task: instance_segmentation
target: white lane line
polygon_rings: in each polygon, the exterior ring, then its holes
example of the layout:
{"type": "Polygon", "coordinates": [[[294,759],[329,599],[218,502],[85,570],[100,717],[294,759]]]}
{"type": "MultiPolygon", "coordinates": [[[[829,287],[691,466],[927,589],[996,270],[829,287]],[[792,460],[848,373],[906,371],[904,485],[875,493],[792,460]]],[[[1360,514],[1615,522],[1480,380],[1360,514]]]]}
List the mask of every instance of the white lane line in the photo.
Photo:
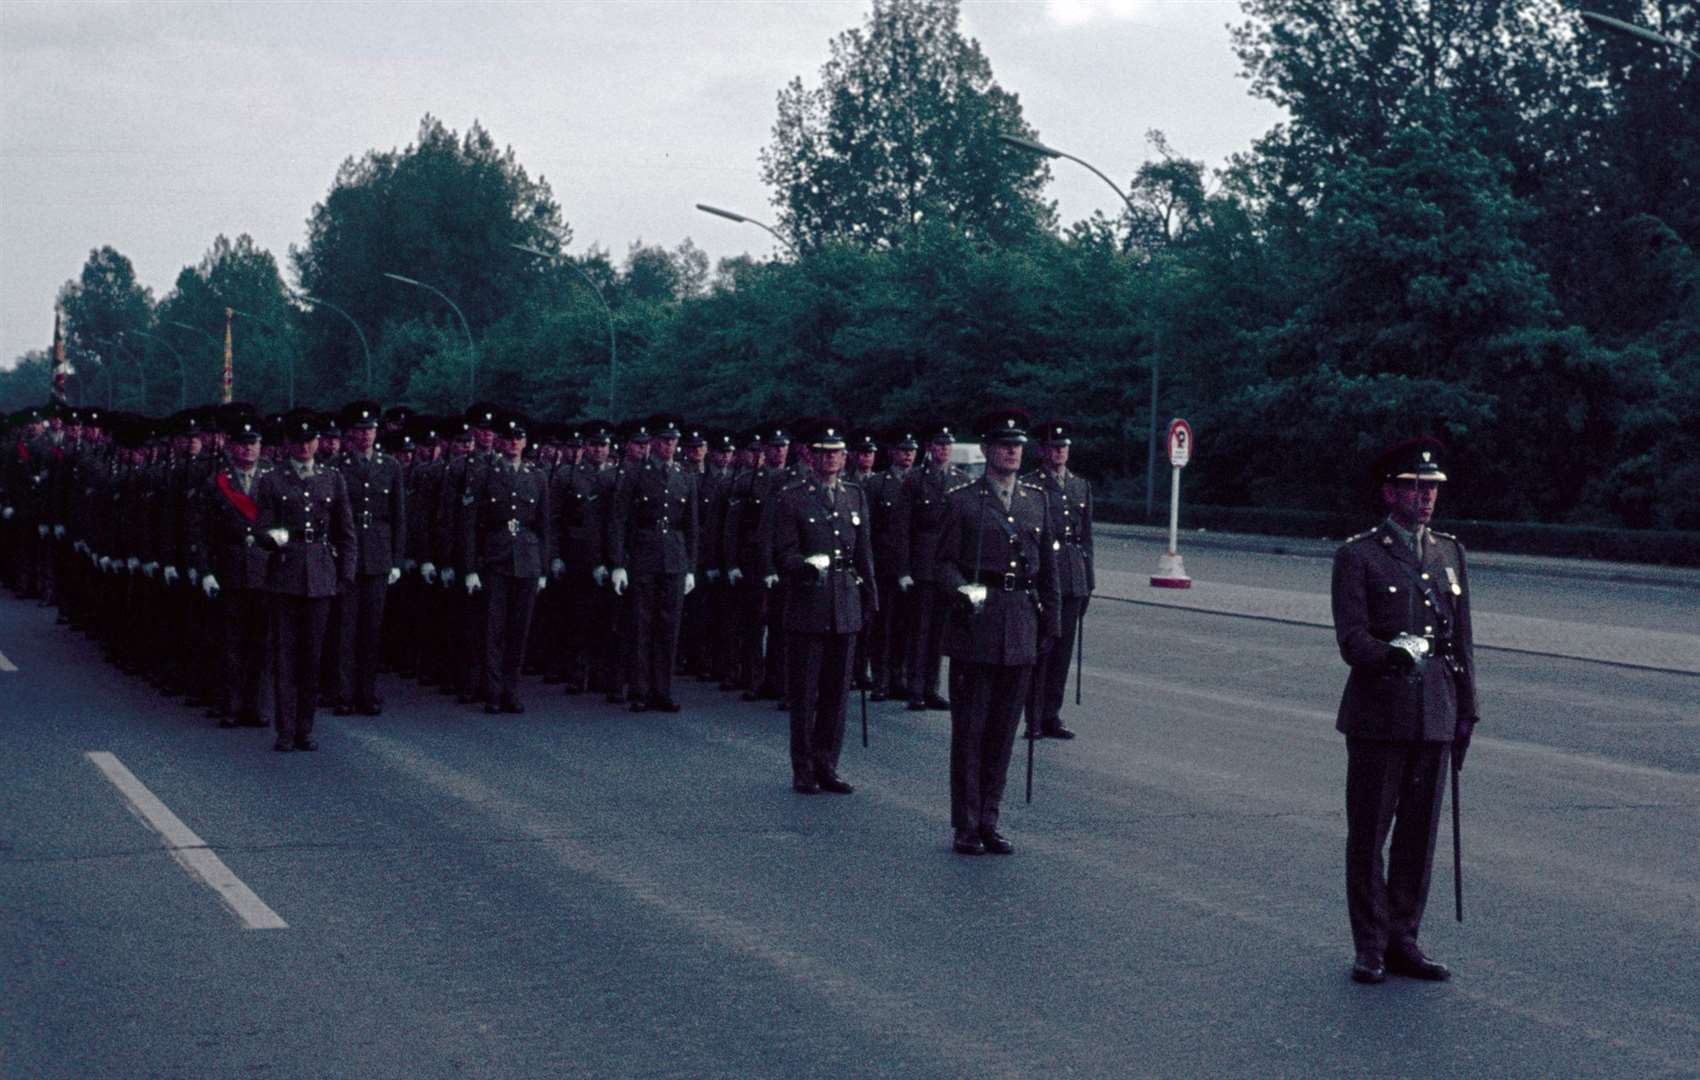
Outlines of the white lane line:
{"type": "Polygon", "coordinates": [[[0,672],[17,672],[19,669],[2,653],[0,653],[0,672]]]}
{"type": "Polygon", "coordinates": [[[173,858],[186,870],[216,892],[247,929],[284,929],[288,925],[231,871],[182,820],[169,809],[110,752],[89,750],[85,755],[123,795],[132,811],[159,835],[173,858]]]}

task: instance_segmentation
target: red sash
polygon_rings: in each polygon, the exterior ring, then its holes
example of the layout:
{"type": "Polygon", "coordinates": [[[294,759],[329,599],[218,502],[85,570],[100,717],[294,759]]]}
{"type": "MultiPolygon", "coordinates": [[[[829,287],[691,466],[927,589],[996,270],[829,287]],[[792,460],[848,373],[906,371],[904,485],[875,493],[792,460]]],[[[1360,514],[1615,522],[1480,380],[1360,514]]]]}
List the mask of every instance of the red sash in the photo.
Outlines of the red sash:
{"type": "Polygon", "coordinates": [[[27,444],[25,440],[20,438],[17,447],[17,451],[20,462],[26,463],[30,460],[30,456],[27,444]]]}
{"type": "Polygon", "coordinates": [[[235,509],[251,522],[257,520],[257,504],[253,498],[243,494],[232,486],[226,473],[220,472],[217,476],[217,486],[235,509]]]}

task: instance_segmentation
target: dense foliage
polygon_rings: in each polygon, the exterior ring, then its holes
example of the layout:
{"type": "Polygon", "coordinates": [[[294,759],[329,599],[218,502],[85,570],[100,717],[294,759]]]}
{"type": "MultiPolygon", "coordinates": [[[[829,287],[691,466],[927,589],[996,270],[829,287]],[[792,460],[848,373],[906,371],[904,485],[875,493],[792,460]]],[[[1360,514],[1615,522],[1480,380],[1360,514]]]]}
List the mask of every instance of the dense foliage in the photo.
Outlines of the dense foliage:
{"type": "MultiPolygon", "coordinates": [[[[426,116],[413,145],[346,161],[289,259],[300,292],[287,289],[270,254],[221,237],[156,305],[121,254],[101,248],[62,292],[78,396],[161,413],[215,395],[225,308],[233,308],[239,395],[267,404],[333,404],[362,392],[431,409],[459,408],[473,392],[551,417],[671,409],[726,425],[829,411],[875,425],[936,414],[960,419],[1008,399],[1080,424],[1079,463],[1124,500],[1143,497],[1152,363],[1161,365],[1159,421],[1185,414],[1199,437],[1188,497],[1223,505],[1361,511],[1364,455],[1397,435],[1432,431],[1455,447],[1449,514],[1517,520],[1700,529],[1700,64],[1647,43],[1590,33],[1559,0],[1248,0],[1234,43],[1254,92],[1282,106],[1288,119],[1213,175],[1152,131],[1139,136],[1154,153],[1126,186],[1134,207],[1060,228],[1042,194],[1048,162],[997,141],[999,131],[1040,138],[959,24],[956,0],[877,0],[864,25],[835,38],[817,84],[783,87],[762,171],[793,252],[778,261],[727,260],[714,269],[692,244],[564,255],[570,233],[555,195],[476,125],[462,137],[426,116]],[[382,276],[414,277],[452,299],[466,322],[435,294],[382,276]]],[[[1700,3],[1688,0],[1592,0],[1595,8],[1692,43],[1700,40],[1700,3]]],[[[34,353],[0,382],[6,406],[42,399],[46,356],[34,353]]],[[[1069,147],[1093,158],[1129,149],[1069,147]]]]}

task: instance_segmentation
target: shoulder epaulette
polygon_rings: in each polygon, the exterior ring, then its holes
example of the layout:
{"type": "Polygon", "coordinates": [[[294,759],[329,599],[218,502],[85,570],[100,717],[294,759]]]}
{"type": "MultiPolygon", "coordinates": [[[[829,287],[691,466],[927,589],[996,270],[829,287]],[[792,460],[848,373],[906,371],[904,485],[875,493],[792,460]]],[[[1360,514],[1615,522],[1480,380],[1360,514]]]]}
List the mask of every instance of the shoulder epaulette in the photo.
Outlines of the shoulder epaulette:
{"type": "Polygon", "coordinates": [[[965,489],[974,485],[975,481],[971,478],[944,489],[946,494],[952,494],[965,489]]]}
{"type": "Polygon", "coordinates": [[[1019,482],[1021,486],[1028,488],[1037,492],[1044,493],[1046,490],[1042,484],[1022,478],[1019,482]]]}
{"type": "Polygon", "coordinates": [[[808,480],[799,478],[790,481],[782,486],[781,491],[787,492],[803,488],[809,484],[808,480]]]}
{"type": "Polygon", "coordinates": [[[1458,541],[1455,535],[1430,528],[1428,531],[1429,535],[1448,540],[1456,544],[1458,541]]]}
{"type": "Polygon", "coordinates": [[[1347,538],[1342,542],[1348,544],[1363,540],[1376,534],[1379,530],[1379,526],[1375,526],[1370,529],[1347,538]]]}
{"type": "Polygon", "coordinates": [[[859,493],[862,489],[862,484],[858,482],[849,480],[843,480],[841,482],[844,488],[857,490],[859,493]]]}

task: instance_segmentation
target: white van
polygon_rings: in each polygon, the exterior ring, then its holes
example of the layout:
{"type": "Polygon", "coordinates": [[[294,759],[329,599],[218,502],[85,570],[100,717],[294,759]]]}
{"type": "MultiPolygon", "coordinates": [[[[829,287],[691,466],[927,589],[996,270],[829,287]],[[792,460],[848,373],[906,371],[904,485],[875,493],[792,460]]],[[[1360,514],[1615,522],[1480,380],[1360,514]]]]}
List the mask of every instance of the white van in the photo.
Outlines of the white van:
{"type": "Polygon", "coordinates": [[[970,476],[977,479],[985,473],[986,459],[979,442],[958,442],[953,444],[949,463],[961,469],[970,476]]]}

